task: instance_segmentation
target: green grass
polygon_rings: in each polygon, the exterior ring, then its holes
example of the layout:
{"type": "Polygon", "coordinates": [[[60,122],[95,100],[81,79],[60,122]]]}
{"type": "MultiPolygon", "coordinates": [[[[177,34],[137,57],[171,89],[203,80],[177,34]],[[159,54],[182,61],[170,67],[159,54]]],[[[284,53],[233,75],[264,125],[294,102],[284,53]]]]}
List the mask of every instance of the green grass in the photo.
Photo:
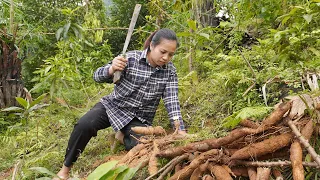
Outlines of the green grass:
{"type": "MultiPolygon", "coordinates": [[[[0,155],[0,172],[4,172],[15,165],[20,160],[20,170],[17,175],[17,179],[34,179],[43,176],[28,169],[32,167],[43,167],[56,174],[62,166],[66,148],[70,134],[74,125],[80,117],[88,111],[95,103],[99,101],[100,97],[97,96],[88,103],[69,109],[54,102],[44,109],[39,110],[33,113],[30,117],[27,136],[21,129],[15,129],[11,131],[4,131],[0,143],[1,148],[0,155]]],[[[87,174],[93,170],[93,164],[97,161],[102,159],[106,156],[110,155],[110,143],[108,140],[108,136],[114,131],[110,128],[98,131],[98,136],[91,139],[87,147],[74,166],[71,172],[71,176],[82,176],[87,174]]],[[[109,89],[106,89],[104,93],[108,93],[109,89]]],[[[12,177],[6,177],[6,179],[10,179],[12,177]]]]}

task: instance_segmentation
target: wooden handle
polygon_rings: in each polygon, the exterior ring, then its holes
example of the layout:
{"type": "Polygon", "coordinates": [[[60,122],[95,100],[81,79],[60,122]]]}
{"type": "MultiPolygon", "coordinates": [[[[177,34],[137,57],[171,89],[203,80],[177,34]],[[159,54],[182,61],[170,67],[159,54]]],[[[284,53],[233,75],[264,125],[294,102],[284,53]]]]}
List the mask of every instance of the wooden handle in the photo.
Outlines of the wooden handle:
{"type": "MultiPolygon", "coordinates": [[[[119,82],[119,81],[121,77],[122,71],[116,71],[114,72],[113,83],[116,84],[119,82]]],[[[121,56],[126,59],[126,54],[122,54],[121,56]]]]}
{"type": "Polygon", "coordinates": [[[115,73],[114,71],[113,83],[116,84],[119,82],[121,75],[121,71],[116,71],[115,73]]]}

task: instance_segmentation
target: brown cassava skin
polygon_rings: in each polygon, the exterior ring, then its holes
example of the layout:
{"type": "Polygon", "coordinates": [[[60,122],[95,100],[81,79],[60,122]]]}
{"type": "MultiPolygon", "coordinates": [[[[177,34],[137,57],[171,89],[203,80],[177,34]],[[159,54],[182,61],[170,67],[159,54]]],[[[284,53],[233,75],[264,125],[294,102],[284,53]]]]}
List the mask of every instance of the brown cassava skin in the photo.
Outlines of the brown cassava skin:
{"type": "Polygon", "coordinates": [[[202,175],[204,174],[208,167],[208,163],[207,162],[205,163],[200,165],[200,167],[196,168],[193,172],[190,178],[190,180],[201,180],[202,175]]]}
{"type": "Polygon", "coordinates": [[[290,143],[293,136],[291,133],[286,133],[276,136],[272,137],[261,142],[255,143],[247,146],[237,151],[232,155],[230,159],[233,160],[247,159],[251,157],[256,159],[258,157],[266,154],[271,153],[286,146],[290,143]]]}
{"type": "Polygon", "coordinates": [[[280,121],[283,117],[284,114],[291,108],[292,104],[292,102],[285,102],[281,104],[280,104],[278,108],[273,111],[267,118],[262,121],[262,125],[269,126],[271,126],[275,124],[280,121]]]}
{"type": "Polygon", "coordinates": [[[231,143],[224,146],[225,147],[229,149],[240,149],[246,146],[247,146],[247,144],[249,143],[245,142],[245,137],[246,136],[242,137],[231,143]]]}
{"type": "Polygon", "coordinates": [[[202,152],[206,151],[210,149],[220,148],[221,146],[226,145],[248,134],[254,133],[256,131],[255,129],[245,128],[241,128],[233,130],[227,136],[219,138],[215,138],[204,140],[199,142],[191,143],[185,146],[173,147],[175,148],[168,149],[159,153],[158,156],[161,157],[165,157],[172,158],[180,155],[186,152],[193,152],[198,151],[202,152]]]}
{"type": "Polygon", "coordinates": [[[268,180],[270,179],[271,169],[267,168],[263,168],[259,167],[257,169],[257,178],[255,179],[260,180],[268,180]]]}
{"type": "Polygon", "coordinates": [[[138,127],[132,127],[131,130],[138,134],[147,135],[161,135],[166,134],[165,130],[160,126],[152,127],[153,126],[143,127],[136,126],[138,127]]]}
{"type": "Polygon", "coordinates": [[[149,160],[149,164],[148,169],[150,175],[156,174],[158,171],[158,158],[155,156],[159,153],[159,149],[157,144],[155,140],[154,144],[154,148],[153,151],[149,160]]]}
{"type": "Polygon", "coordinates": [[[304,171],[302,163],[302,149],[300,143],[297,141],[295,141],[295,142],[291,144],[290,153],[290,159],[292,163],[292,167],[293,177],[294,180],[304,180],[304,171]]]}
{"type": "Polygon", "coordinates": [[[284,178],[281,173],[278,169],[274,169],[273,167],[272,172],[273,176],[277,179],[275,180],[283,180],[284,178]]]}
{"type": "Polygon", "coordinates": [[[247,167],[233,167],[232,166],[231,171],[235,176],[241,176],[248,177],[247,167]]]}
{"type": "Polygon", "coordinates": [[[182,166],[180,162],[179,164],[178,164],[174,167],[174,171],[175,173],[181,170],[182,168],[182,166]]]}
{"type": "Polygon", "coordinates": [[[255,129],[258,128],[259,125],[258,125],[252,121],[247,119],[243,119],[245,120],[242,120],[239,124],[242,126],[255,129]]]}
{"type": "Polygon", "coordinates": [[[201,164],[200,167],[196,168],[193,172],[190,178],[190,180],[201,180],[202,175],[204,174],[208,167],[208,163],[203,163],[205,164],[201,164]]]}
{"type": "Polygon", "coordinates": [[[275,158],[279,159],[280,158],[285,160],[289,160],[290,152],[289,153],[290,149],[287,145],[287,147],[285,147],[274,152],[264,155],[261,156],[256,159],[259,161],[268,160],[277,159],[275,158]]]}
{"type": "MultiPolygon", "coordinates": [[[[302,163],[303,158],[303,154],[301,145],[297,139],[295,142],[291,144],[290,153],[290,159],[292,163],[292,167],[293,177],[294,180],[304,180],[304,169],[302,163]]],[[[301,132],[302,136],[304,136],[306,140],[309,140],[311,138],[313,131],[313,121],[310,119],[301,132]]]]}
{"type": "Polygon", "coordinates": [[[303,137],[307,140],[311,140],[310,139],[313,133],[314,129],[314,125],[312,119],[310,119],[306,125],[304,127],[301,132],[302,136],[305,136],[303,137]]]}
{"type": "Polygon", "coordinates": [[[139,144],[134,147],[121,159],[118,164],[125,163],[135,155],[140,152],[140,151],[146,147],[147,146],[143,144],[139,144]]]}
{"type": "Polygon", "coordinates": [[[215,149],[211,149],[213,150],[210,150],[201,154],[193,160],[190,164],[174,174],[169,180],[175,180],[179,179],[180,180],[185,179],[189,179],[189,178],[195,169],[197,168],[206,161],[207,161],[207,159],[211,158],[218,154],[219,150],[215,149]]]}
{"type": "Polygon", "coordinates": [[[247,170],[249,177],[250,180],[256,180],[257,179],[257,175],[256,168],[252,167],[248,167],[247,170]]]}
{"type": "Polygon", "coordinates": [[[232,180],[232,178],[228,172],[221,166],[217,165],[209,164],[209,169],[214,176],[215,176],[217,180],[232,180]]]}
{"type": "Polygon", "coordinates": [[[204,175],[206,176],[203,176],[202,180],[214,180],[214,178],[213,177],[209,175],[204,175]]]}
{"type": "Polygon", "coordinates": [[[201,174],[202,176],[200,168],[196,168],[191,175],[190,180],[201,180],[201,174]]]}
{"type": "Polygon", "coordinates": [[[199,142],[191,143],[185,146],[181,146],[172,148],[159,153],[158,156],[161,157],[166,157],[171,158],[182,155],[183,153],[188,152],[192,152],[199,151],[203,152],[208,150],[211,149],[219,148],[232,142],[236,141],[236,140],[249,134],[254,134],[262,132],[267,129],[274,124],[281,120],[283,116],[291,107],[292,103],[287,102],[282,104],[269,116],[262,122],[263,124],[256,129],[248,128],[239,128],[234,130],[230,132],[227,136],[219,138],[215,138],[204,140],[199,142]]]}
{"type": "Polygon", "coordinates": [[[135,159],[127,165],[129,166],[127,167],[134,168],[139,167],[139,169],[140,169],[148,165],[148,164],[151,154],[147,154],[145,155],[140,158],[135,159]]]}

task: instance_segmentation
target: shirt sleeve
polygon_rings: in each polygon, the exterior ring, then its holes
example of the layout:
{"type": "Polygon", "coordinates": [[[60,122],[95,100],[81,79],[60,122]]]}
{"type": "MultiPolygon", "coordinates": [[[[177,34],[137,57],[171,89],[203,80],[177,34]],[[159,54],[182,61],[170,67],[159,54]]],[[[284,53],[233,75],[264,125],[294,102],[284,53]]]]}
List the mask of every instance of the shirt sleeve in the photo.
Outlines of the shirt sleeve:
{"type": "Polygon", "coordinates": [[[102,82],[111,83],[113,82],[113,75],[110,76],[109,73],[109,68],[111,67],[112,61],[110,62],[104,66],[102,67],[100,67],[94,72],[93,77],[94,81],[98,82],[99,83],[104,83],[102,82]]]}
{"type": "Polygon", "coordinates": [[[174,127],[174,120],[178,119],[180,123],[179,130],[185,130],[184,122],[183,122],[181,114],[180,105],[178,97],[178,80],[177,75],[175,71],[171,72],[171,73],[163,95],[163,100],[169,116],[170,120],[171,126],[174,127]]]}

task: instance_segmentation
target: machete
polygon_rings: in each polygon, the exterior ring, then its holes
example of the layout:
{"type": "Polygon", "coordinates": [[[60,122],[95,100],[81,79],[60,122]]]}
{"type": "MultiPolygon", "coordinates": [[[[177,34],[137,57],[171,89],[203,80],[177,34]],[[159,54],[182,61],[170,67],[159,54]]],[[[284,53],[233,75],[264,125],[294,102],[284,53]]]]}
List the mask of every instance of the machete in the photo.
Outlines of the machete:
{"type": "MultiPolygon", "coordinates": [[[[131,38],[136,22],[141,8],[141,4],[136,4],[135,7],[131,20],[128,31],[124,45],[122,52],[122,56],[126,59],[125,54],[131,38]]],[[[114,73],[113,82],[113,83],[117,84],[119,82],[121,75],[121,71],[117,71],[114,73]]]]}

